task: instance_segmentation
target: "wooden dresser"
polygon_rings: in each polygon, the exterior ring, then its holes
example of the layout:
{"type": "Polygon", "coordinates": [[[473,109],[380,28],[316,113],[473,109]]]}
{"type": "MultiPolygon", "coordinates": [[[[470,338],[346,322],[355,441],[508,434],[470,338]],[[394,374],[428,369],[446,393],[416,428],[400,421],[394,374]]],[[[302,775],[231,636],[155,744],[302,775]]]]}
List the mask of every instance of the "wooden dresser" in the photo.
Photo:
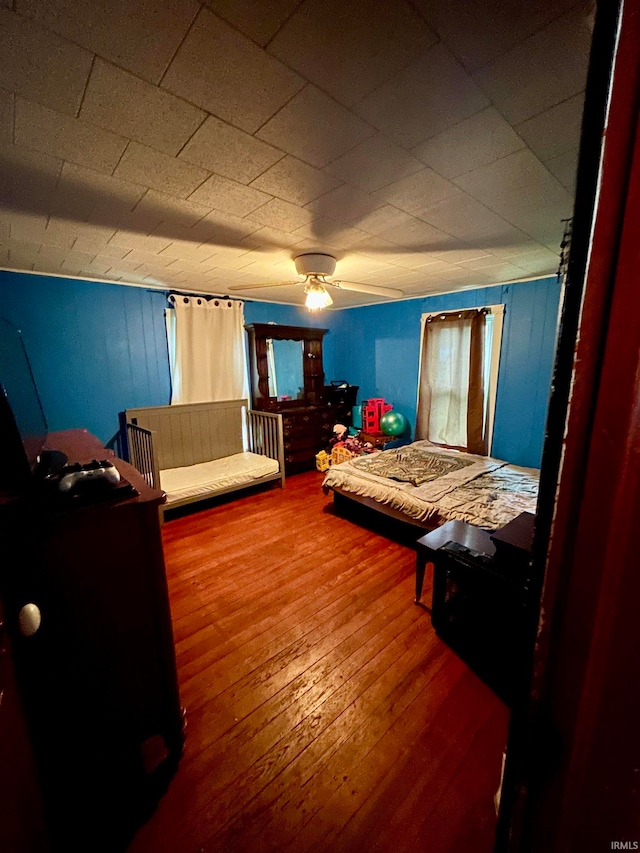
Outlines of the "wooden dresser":
{"type": "Polygon", "coordinates": [[[6,557],[0,569],[0,595],[10,638],[17,686],[37,768],[49,839],[53,850],[90,850],[102,853],[123,850],[175,772],[183,747],[183,716],[180,706],[169,602],[158,511],[165,498],[163,492],[150,488],[135,468],[111,455],[98,440],[82,429],[49,434],[48,448],[65,453],[71,463],[110,458],[124,479],[110,491],[61,494],[54,483],[38,482],[25,494],[5,494],[0,502],[0,544],[6,557]],[[25,609],[37,613],[37,621],[22,624],[25,609]]]}
{"type": "Polygon", "coordinates": [[[286,475],[315,468],[315,456],[321,449],[327,449],[334,424],[344,421],[347,411],[344,406],[330,405],[325,398],[322,344],[326,329],[268,324],[251,324],[246,327],[248,332],[252,404],[255,409],[276,412],[283,416],[283,425],[286,475]],[[287,342],[286,357],[279,363],[278,342],[287,342]]]}
{"type": "Polygon", "coordinates": [[[280,410],[283,420],[286,474],[309,469],[315,467],[315,456],[320,449],[327,449],[337,417],[335,409],[326,405],[304,407],[288,410],[280,410]]]}

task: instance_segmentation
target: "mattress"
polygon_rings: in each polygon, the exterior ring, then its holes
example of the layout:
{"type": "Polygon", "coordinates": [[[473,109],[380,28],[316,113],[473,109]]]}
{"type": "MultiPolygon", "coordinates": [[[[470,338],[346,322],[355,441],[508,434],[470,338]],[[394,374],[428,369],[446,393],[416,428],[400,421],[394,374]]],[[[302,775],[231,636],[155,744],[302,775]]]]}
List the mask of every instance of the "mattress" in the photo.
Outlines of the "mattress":
{"type": "Polygon", "coordinates": [[[278,461],[267,457],[249,452],[245,452],[194,465],[164,470],[160,470],[160,483],[167,496],[167,505],[179,500],[193,497],[206,496],[221,490],[230,490],[250,483],[261,478],[278,473],[279,469],[278,461]]]}
{"type": "Polygon", "coordinates": [[[336,489],[343,493],[371,499],[429,527],[436,527],[450,520],[460,520],[488,530],[497,530],[522,512],[536,512],[539,470],[511,465],[502,460],[461,453],[436,447],[428,442],[416,442],[408,448],[378,452],[366,458],[359,457],[331,467],[323,482],[324,490],[336,489]],[[424,457],[422,465],[412,469],[410,464],[411,456],[424,457]],[[388,476],[379,476],[380,470],[388,476]]]}

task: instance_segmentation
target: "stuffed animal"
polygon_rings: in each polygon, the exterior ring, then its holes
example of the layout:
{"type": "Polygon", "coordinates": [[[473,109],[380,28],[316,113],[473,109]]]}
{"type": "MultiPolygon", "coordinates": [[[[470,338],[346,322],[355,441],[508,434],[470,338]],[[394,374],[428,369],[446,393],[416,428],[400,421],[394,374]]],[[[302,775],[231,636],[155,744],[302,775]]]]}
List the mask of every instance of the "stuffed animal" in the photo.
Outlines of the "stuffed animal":
{"type": "Polygon", "coordinates": [[[330,441],[331,446],[344,441],[348,435],[348,428],[344,425],[340,424],[336,424],[332,429],[333,435],[330,441]]]}

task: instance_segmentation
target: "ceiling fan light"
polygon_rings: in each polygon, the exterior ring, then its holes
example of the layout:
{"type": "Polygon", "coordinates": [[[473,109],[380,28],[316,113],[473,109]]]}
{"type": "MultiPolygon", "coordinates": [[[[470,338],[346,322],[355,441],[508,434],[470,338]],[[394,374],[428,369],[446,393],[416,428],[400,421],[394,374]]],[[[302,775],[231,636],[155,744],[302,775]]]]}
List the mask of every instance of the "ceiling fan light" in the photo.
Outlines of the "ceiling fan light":
{"type": "Polygon", "coordinates": [[[305,286],[305,292],[306,296],[305,305],[309,310],[318,310],[327,307],[333,303],[331,296],[321,284],[314,283],[310,283],[305,286]]]}

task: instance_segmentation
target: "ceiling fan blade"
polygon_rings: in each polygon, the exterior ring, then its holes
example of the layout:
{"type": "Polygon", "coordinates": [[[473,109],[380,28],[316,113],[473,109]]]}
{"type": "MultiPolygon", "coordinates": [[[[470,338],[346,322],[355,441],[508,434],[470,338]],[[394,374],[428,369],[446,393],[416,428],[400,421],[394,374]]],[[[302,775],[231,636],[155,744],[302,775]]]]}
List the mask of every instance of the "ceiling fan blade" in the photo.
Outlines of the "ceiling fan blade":
{"type": "Polygon", "coordinates": [[[373,295],[384,296],[391,298],[402,297],[404,294],[402,290],[392,288],[382,287],[360,283],[341,280],[331,281],[326,283],[342,289],[356,292],[360,292],[373,295]]]}
{"type": "Polygon", "coordinates": [[[262,288],[283,287],[293,285],[299,285],[303,283],[298,281],[282,281],[278,282],[268,282],[249,284],[250,283],[243,284],[227,285],[227,291],[237,291],[258,289],[262,288]]]}

